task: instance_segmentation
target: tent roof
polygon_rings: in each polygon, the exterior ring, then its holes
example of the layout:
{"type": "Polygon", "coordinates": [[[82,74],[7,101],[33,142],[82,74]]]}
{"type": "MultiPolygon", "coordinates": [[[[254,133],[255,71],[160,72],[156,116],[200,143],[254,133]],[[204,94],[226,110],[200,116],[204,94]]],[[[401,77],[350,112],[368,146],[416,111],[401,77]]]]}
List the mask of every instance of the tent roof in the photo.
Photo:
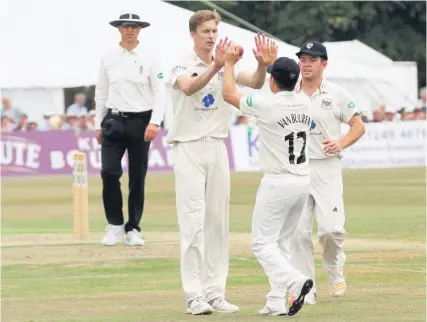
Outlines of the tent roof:
{"type": "Polygon", "coordinates": [[[357,62],[369,65],[391,65],[393,62],[393,60],[376,50],[357,40],[353,40],[349,41],[329,42],[322,43],[326,46],[330,60],[344,60],[357,61],[357,62]]]}

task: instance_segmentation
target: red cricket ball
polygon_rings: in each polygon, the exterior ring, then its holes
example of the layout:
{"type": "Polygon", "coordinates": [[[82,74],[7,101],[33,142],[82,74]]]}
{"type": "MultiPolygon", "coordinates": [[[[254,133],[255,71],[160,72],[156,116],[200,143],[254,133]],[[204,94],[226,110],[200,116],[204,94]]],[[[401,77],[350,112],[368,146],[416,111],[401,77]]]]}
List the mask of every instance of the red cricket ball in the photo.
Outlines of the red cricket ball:
{"type": "Polygon", "coordinates": [[[239,50],[240,56],[243,56],[244,51],[243,47],[239,46],[239,50]]]}

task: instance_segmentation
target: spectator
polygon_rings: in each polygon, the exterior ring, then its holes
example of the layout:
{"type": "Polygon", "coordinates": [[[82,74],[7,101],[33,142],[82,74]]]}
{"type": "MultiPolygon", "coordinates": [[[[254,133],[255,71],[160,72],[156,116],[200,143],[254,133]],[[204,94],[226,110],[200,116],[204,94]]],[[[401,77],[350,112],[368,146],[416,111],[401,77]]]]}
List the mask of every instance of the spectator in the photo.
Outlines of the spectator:
{"type": "Polygon", "coordinates": [[[6,116],[10,119],[13,120],[14,123],[17,123],[19,120],[21,114],[20,110],[16,107],[13,107],[8,97],[2,97],[2,104],[1,117],[6,116]]]}
{"type": "Polygon", "coordinates": [[[1,116],[1,132],[10,132],[12,131],[14,126],[13,125],[14,122],[6,116],[1,116]]]}
{"type": "Polygon", "coordinates": [[[49,118],[49,129],[52,130],[56,130],[63,129],[64,121],[63,117],[59,115],[54,115],[49,118]]]}
{"type": "Polygon", "coordinates": [[[78,129],[80,131],[86,131],[90,130],[89,124],[88,121],[89,117],[86,115],[81,115],[79,120],[78,129]]]}
{"type": "Polygon", "coordinates": [[[417,120],[425,120],[426,118],[426,108],[425,106],[421,108],[419,108],[417,107],[414,111],[416,121],[417,120]]]}
{"type": "Polygon", "coordinates": [[[21,114],[20,118],[19,118],[17,126],[12,130],[16,132],[19,131],[26,131],[27,127],[28,117],[26,114],[21,114]]]}
{"type": "Polygon", "coordinates": [[[385,117],[384,109],[383,109],[381,105],[379,105],[381,106],[373,110],[373,122],[380,122],[384,121],[385,117]]]}
{"type": "Polygon", "coordinates": [[[30,132],[33,131],[37,131],[38,127],[38,123],[34,121],[30,121],[29,123],[28,121],[27,128],[26,130],[30,132]]]}
{"type": "Polygon", "coordinates": [[[74,104],[70,105],[67,110],[66,112],[67,116],[69,114],[73,114],[77,116],[79,116],[83,114],[87,114],[88,113],[88,109],[85,105],[86,99],[86,97],[84,93],[77,93],[75,96],[75,100],[74,104]]]}
{"type": "Polygon", "coordinates": [[[396,115],[395,111],[393,111],[390,107],[386,107],[384,116],[384,121],[393,122],[391,121],[396,121],[396,115]]]}
{"type": "Polygon", "coordinates": [[[37,126],[37,130],[41,131],[45,131],[49,130],[49,120],[50,118],[53,114],[48,113],[43,115],[43,120],[40,125],[37,126]]]}
{"type": "Polygon", "coordinates": [[[402,116],[402,121],[415,120],[415,113],[413,108],[405,108],[405,111],[402,116]]]}
{"type": "Polygon", "coordinates": [[[79,120],[78,115],[72,112],[68,112],[66,116],[65,123],[62,128],[62,129],[66,130],[71,129],[77,129],[79,120]]]}

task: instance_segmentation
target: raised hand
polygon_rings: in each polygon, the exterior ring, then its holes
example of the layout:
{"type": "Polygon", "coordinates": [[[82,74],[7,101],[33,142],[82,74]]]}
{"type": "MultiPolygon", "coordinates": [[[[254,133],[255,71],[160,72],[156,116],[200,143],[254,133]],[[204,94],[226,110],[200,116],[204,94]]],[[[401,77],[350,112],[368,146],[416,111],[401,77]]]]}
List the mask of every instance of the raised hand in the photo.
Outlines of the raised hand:
{"type": "Polygon", "coordinates": [[[228,37],[227,36],[224,40],[222,39],[221,39],[216,47],[215,52],[215,65],[217,68],[221,68],[224,66],[225,62],[225,55],[226,49],[231,43],[231,41],[227,42],[228,41],[228,37]]]}
{"type": "Polygon", "coordinates": [[[225,55],[225,62],[228,64],[234,65],[235,64],[241,59],[241,47],[230,43],[230,45],[226,48],[225,55]]]}
{"type": "Polygon", "coordinates": [[[278,54],[278,47],[276,43],[272,40],[268,38],[267,39],[263,33],[262,35],[258,33],[255,37],[255,43],[256,47],[253,51],[255,57],[258,62],[266,67],[274,63],[277,58],[278,54]]]}

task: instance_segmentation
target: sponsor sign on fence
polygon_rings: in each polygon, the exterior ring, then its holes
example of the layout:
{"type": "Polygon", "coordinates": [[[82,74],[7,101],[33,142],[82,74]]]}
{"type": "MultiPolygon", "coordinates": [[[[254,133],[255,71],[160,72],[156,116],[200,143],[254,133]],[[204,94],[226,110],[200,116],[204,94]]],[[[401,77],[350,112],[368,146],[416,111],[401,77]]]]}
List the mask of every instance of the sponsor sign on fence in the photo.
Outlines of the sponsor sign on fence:
{"type": "MultiPolygon", "coordinates": [[[[18,176],[72,174],[72,155],[76,150],[87,153],[88,173],[99,173],[101,168],[101,150],[96,141],[94,131],[83,132],[76,134],[74,131],[23,132],[1,133],[1,176],[18,176]]],[[[342,162],[344,168],[402,167],[407,166],[425,166],[426,140],[426,121],[405,121],[399,122],[367,123],[365,135],[354,145],[344,151],[342,162]]],[[[225,141],[228,151],[231,170],[242,171],[259,171],[259,134],[257,126],[249,131],[246,126],[237,126],[230,129],[230,138],[225,141]]],[[[149,155],[149,171],[173,171],[173,153],[172,146],[166,143],[166,131],[162,130],[151,144],[149,155]]],[[[127,173],[127,155],[125,154],[122,161],[123,171],[127,173]]],[[[348,130],[344,125],[344,133],[348,130]]]]}

